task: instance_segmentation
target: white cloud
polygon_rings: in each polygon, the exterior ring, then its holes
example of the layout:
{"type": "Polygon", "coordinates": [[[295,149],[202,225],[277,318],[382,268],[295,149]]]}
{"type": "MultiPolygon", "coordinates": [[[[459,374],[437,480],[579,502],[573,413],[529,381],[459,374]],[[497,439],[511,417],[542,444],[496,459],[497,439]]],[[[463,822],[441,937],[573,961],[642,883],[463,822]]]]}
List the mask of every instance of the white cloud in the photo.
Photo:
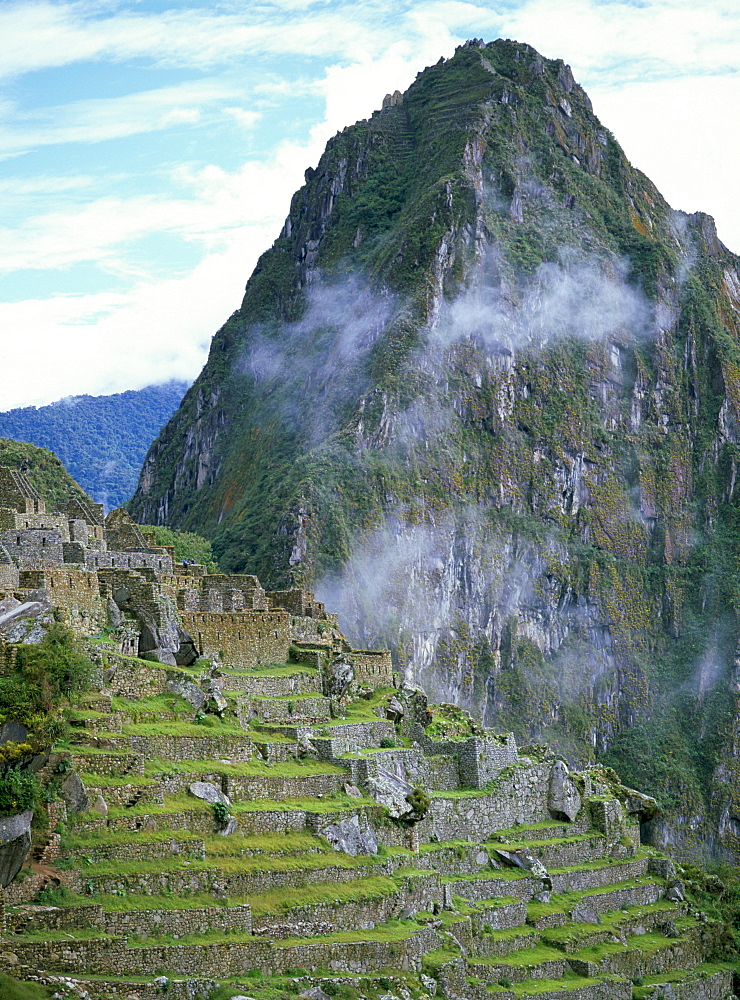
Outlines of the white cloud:
{"type": "Polygon", "coordinates": [[[646,173],[673,207],[687,212],[704,211],[716,218],[720,238],[735,252],[740,252],[740,189],[737,183],[737,164],[740,159],[740,137],[734,123],[734,110],[740,106],[740,75],[730,76],[712,76],[631,84],[620,88],[594,87],[590,91],[596,113],[614,133],[633,164],[646,173]]]}
{"type": "MultiPolygon", "coordinates": [[[[0,156],[12,155],[43,146],[63,143],[94,142],[122,138],[184,124],[195,124],[199,122],[205,108],[243,96],[242,87],[212,78],[110,98],[94,98],[75,101],[34,111],[21,116],[16,112],[0,136],[0,156]]],[[[255,113],[252,125],[259,116],[255,113]]]]}
{"type": "Polygon", "coordinates": [[[124,61],[136,58],[146,58],[161,66],[207,67],[226,64],[232,57],[253,54],[351,55],[373,43],[376,51],[385,40],[370,31],[374,19],[362,24],[358,16],[361,7],[353,7],[354,17],[338,7],[324,7],[317,11],[302,10],[304,16],[282,17],[272,6],[239,7],[236,13],[219,13],[207,8],[174,9],[158,13],[133,13],[127,10],[100,17],[100,9],[84,1],[70,3],[26,2],[4,4],[0,9],[0,35],[3,39],[3,57],[0,74],[11,77],[43,68],[64,66],[84,60],[124,61]]]}
{"type": "Polygon", "coordinates": [[[531,44],[549,58],[561,58],[570,63],[583,83],[606,75],[612,80],[639,80],[686,75],[735,68],[740,40],[740,22],[736,0],[707,0],[699,6],[691,0],[645,0],[637,6],[620,0],[561,0],[556,4],[549,0],[530,0],[515,8],[502,20],[500,33],[531,44]]]}

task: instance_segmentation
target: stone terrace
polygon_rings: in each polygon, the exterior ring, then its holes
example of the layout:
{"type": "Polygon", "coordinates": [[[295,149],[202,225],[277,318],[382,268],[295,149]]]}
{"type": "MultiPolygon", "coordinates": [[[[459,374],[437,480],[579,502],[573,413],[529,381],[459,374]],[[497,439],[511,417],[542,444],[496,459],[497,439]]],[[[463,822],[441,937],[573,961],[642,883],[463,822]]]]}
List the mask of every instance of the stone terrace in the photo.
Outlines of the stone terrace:
{"type": "MultiPolygon", "coordinates": [[[[593,1000],[669,996],[690,1000],[724,1000],[735,993],[731,968],[711,963],[717,929],[688,903],[672,862],[640,844],[639,823],[655,805],[598,768],[575,774],[544,747],[518,748],[512,735],[487,731],[453,706],[429,706],[422,691],[397,688],[387,651],[353,650],[321,603],[304,591],[264,592],[256,578],[208,574],[203,567],[178,566],[120,511],[101,524],[96,512],[75,508],[74,518],[27,527],[19,522],[47,515],[17,477],[0,476],[0,512],[11,565],[48,594],[48,604],[91,633],[101,621],[108,629],[87,643],[98,668],[96,685],[69,710],[70,740],[56,746],[41,772],[62,797],[33,867],[4,890],[4,934],[0,959],[15,975],[45,972],[77,977],[94,997],[204,997],[227,979],[234,994],[269,1000],[322,987],[314,996],[503,998],[593,1000]],[[9,533],[47,532],[47,545],[8,545],[9,533]],[[73,565],[64,560],[72,542],[83,549],[73,565]]],[[[0,667],[13,670],[13,640],[2,645],[0,667]]],[[[5,596],[27,601],[31,594],[15,587],[5,596]]]]}

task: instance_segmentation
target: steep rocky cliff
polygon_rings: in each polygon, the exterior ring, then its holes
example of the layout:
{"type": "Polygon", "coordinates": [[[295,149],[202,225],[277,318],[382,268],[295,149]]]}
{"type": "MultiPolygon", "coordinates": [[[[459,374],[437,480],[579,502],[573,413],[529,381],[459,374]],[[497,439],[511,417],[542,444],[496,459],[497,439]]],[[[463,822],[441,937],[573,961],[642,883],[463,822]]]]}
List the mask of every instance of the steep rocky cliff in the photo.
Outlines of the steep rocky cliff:
{"type": "Polygon", "coordinates": [[[617,764],[625,780],[657,795],[665,811],[648,834],[686,854],[740,855],[740,659],[736,662],[740,592],[737,471],[740,436],[740,261],[719,242],[711,217],[674,212],[646,177],[631,166],[567,67],[515,41],[473,42],[419,75],[407,93],[386,98],[384,109],[336,136],[294,197],[283,230],[249,280],[242,306],[214,337],[208,364],[148,454],[132,509],[138,520],[200,530],[211,538],[224,570],[257,572],[271,587],[310,582],[337,606],[356,643],[390,642],[398,668],[439,698],[461,702],[489,724],[512,729],[522,741],[548,739],[579,765],[595,757],[617,764]]]}

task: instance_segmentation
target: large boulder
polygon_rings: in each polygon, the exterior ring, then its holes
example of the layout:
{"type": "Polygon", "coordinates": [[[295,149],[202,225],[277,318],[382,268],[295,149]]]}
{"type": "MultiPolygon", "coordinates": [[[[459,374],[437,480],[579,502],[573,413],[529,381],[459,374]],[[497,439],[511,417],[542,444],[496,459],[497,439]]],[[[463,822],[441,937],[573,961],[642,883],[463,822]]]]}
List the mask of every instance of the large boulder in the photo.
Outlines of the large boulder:
{"type": "Polygon", "coordinates": [[[322,835],[334,849],[353,856],[364,855],[376,855],[378,851],[378,844],[373,830],[365,823],[361,825],[357,814],[350,818],[331,825],[320,831],[322,835]]]}
{"type": "Polygon", "coordinates": [[[89,807],[89,801],[86,789],[77,772],[71,771],[67,776],[61,785],[59,791],[60,797],[66,804],[67,810],[70,814],[87,811],[89,807]]]}
{"type": "Polygon", "coordinates": [[[397,819],[409,817],[413,811],[407,799],[414,793],[414,787],[403,778],[378,765],[377,774],[368,778],[368,789],[371,795],[377,802],[385,807],[391,817],[397,819]]]}
{"type": "Polygon", "coordinates": [[[660,810],[656,799],[639,791],[629,788],[625,786],[621,786],[618,796],[622,802],[627,813],[638,818],[640,823],[645,823],[650,821],[658,815],[660,810]]]}
{"type": "Polygon", "coordinates": [[[495,852],[504,863],[512,867],[516,867],[529,872],[536,877],[544,879],[550,879],[547,870],[541,861],[524,848],[521,848],[514,851],[510,851],[503,849],[495,849],[495,852]]]}
{"type": "Polygon", "coordinates": [[[229,798],[211,782],[198,781],[189,785],[188,790],[191,795],[212,804],[220,803],[230,808],[231,803],[229,798]]]}
{"type": "Polygon", "coordinates": [[[564,819],[570,822],[575,820],[581,807],[581,797],[565,763],[559,759],[553,765],[550,775],[548,793],[548,808],[553,817],[559,819],[564,819]]]}
{"type": "Polygon", "coordinates": [[[31,822],[33,815],[33,810],[27,810],[16,815],[0,819],[0,885],[4,888],[10,884],[22,867],[31,846],[31,822]]]}
{"type": "Polygon", "coordinates": [[[0,745],[10,742],[18,743],[25,742],[30,734],[30,730],[21,723],[9,720],[5,720],[0,727],[0,745]]]}
{"type": "Polygon", "coordinates": [[[166,686],[167,690],[181,697],[190,704],[194,708],[196,712],[202,709],[207,699],[206,695],[202,689],[182,675],[174,672],[168,672],[166,686]]]}
{"type": "Polygon", "coordinates": [[[351,662],[342,653],[333,659],[327,668],[326,677],[326,693],[328,697],[340,698],[346,693],[354,678],[354,668],[351,662]]]}

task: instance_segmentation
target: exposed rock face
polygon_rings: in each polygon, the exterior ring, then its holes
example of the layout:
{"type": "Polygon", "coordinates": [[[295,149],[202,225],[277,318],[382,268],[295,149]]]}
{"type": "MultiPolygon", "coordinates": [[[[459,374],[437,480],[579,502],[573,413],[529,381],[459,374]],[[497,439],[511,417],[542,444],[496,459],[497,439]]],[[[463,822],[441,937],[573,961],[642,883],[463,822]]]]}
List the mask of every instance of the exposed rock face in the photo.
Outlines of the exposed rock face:
{"type": "Polygon", "coordinates": [[[256,571],[272,587],[321,578],[357,645],[392,644],[396,667],[411,684],[420,679],[435,700],[462,703],[488,724],[512,729],[521,744],[547,737],[573,766],[607,755],[625,777],[671,805],[652,825],[654,839],[689,854],[709,850],[740,858],[738,787],[740,688],[732,678],[737,622],[726,610],[736,585],[740,379],[740,261],[721,244],[707,215],[674,213],[648,179],[631,166],[567,67],[515,42],[462,46],[451,60],[426,69],[401,99],[335,137],[292,201],[284,229],[249,281],[242,306],[214,337],[209,363],[148,455],[132,509],[139,520],[197,529],[211,536],[224,568],[256,571]],[[681,762],[679,785],[653,748],[663,742],[681,762]],[[718,746],[720,763],[711,777],[705,771],[718,746]]]}
{"type": "Polygon", "coordinates": [[[168,677],[167,684],[167,689],[181,697],[191,704],[196,712],[202,709],[207,699],[206,693],[199,687],[184,677],[176,676],[168,677]]]}
{"type": "Polygon", "coordinates": [[[13,880],[22,867],[31,845],[31,835],[30,828],[33,815],[33,810],[27,810],[22,813],[9,817],[0,819],[0,886],[5,887],[13,880]]]}

